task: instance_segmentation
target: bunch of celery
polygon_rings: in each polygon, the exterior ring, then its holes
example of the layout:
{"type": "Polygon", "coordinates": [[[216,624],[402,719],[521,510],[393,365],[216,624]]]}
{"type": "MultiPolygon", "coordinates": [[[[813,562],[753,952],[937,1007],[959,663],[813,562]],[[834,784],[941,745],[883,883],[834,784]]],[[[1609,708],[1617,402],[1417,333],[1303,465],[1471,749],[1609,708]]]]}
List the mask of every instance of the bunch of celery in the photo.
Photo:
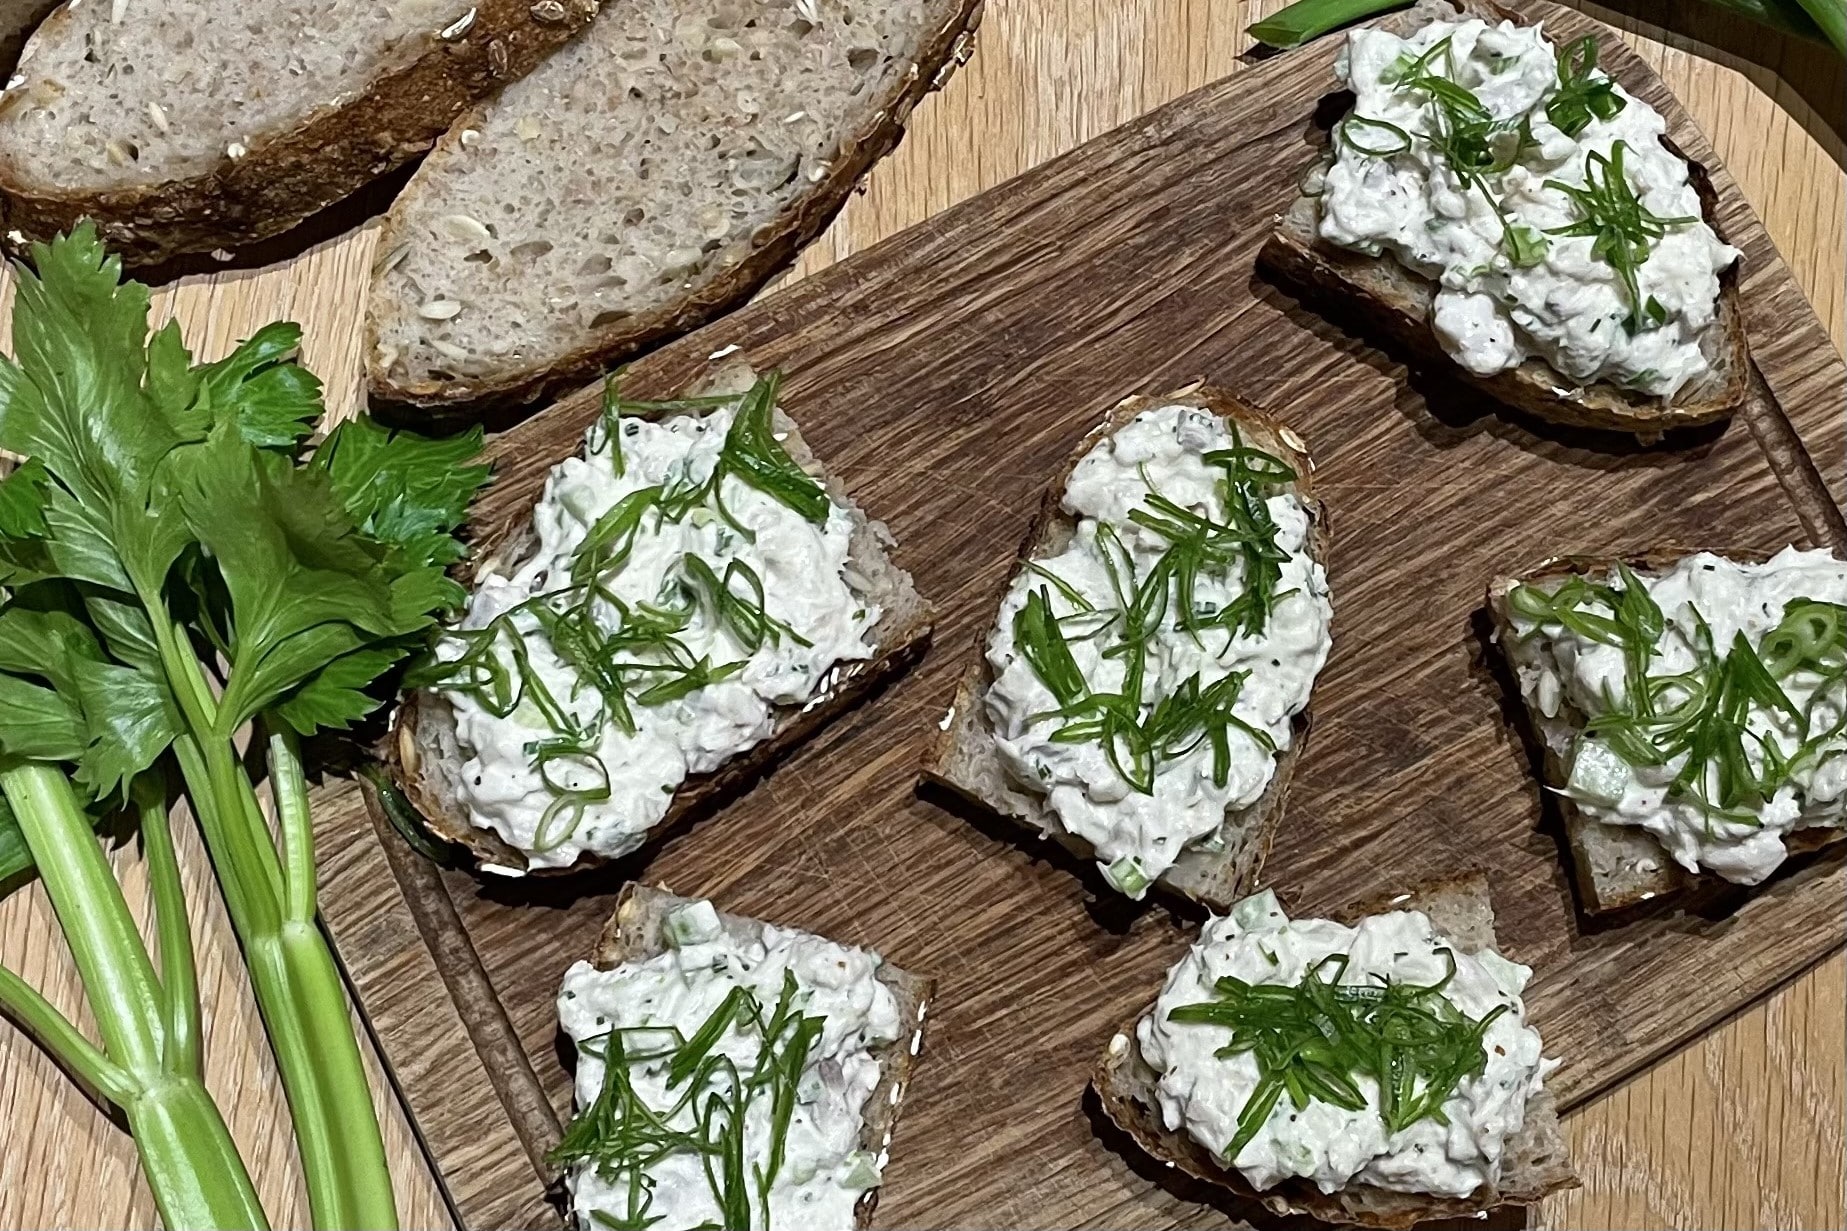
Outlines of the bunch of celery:
{"type": "MultiPolygon", "coordinates": [[[[1390,10],[1406,7],[1410,0],[1300,0],[1251,25],[1246,32],[1260,42],[1277,47],[1292,47],[1341,27],[1390,10]]],[[[1716,8],[1734,12],[1774,28],[1815,41],[1827,40],[1841,54],[1847,57],[1847,0],[1706,0],[1716,8]]]]}
{"type": "Polygon", "coordinates": [[[198,1010],[184,910],[166,822],[167,783],[181,787],[206,839],[288,1097],[317,1227],[392,1227],[396,1213],[379,1130],[338,971],[316,920],[315,864],[299,740],[320,730],[345,728],[380,704],[371,689],[464,594],[444,572],[462,551],[452,533],[486,470],[465,464],[480,448],[479,432],[441,442],[390,431],[364,418],[340,424],[314,449],[307,443],[323,411],[318,380],[291,360],[300,336],[293,324],[267,325],[222,361],[195,365],[174,323],[149,335],[147,288],[125,282],[89,227],[33,251],[35,271],[19,270],[13,361],[0,357],[0,447],[28,459],[0,484],[0,784],[0,884],[37,867],[63,926],[104,1039],[100,1050],[15,976],[0,971],[0,1004],[77,1077],[124,1110],[168,1227],[257,1226],[264,1217],[222,1122],[200,1085],[198,1010]],[[128,809],[138,814],[157,905],[159,973],[142,945],[91,826],[128,809]],[[255,788],[251,761],[267,762],[274,830],[255,788]]]}

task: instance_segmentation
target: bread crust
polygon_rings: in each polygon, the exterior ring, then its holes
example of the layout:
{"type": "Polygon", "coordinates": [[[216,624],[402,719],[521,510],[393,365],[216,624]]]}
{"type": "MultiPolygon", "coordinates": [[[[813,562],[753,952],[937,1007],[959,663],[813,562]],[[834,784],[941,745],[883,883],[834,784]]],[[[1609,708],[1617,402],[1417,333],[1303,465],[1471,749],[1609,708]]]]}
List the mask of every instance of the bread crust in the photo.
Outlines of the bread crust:
{"type": "MultiPolygon", "coordinates": [[[[921,659],[931,639],[935,610],[914,591],[909,577],[886,557],[882,531],[848,496],[843,484],[823,471],[793,422],[777,409],[777,432],[792,458],[824,483],[833,499],[845,505],[856,519],[849,561],[856,571],[884,579],[891,592],[873,591],[866,595],[886,609],[871,630],[877,642],[872,657],[835,664],[832,682],[807,705],[779,707],[772,735],[726,761],[715,772],[690,776],[676,792],[664,818],[649,830],[640,849],[646,849],[710,806],[735,795],[797,747],[921,659]]],[[[588,870],[610,861],[586,850],[569,867],[528,868],[525,855],[492,832],[469,825],[464,810],[423,761],[453,743],[453,720],[448,703],[436,692],[420,691],[408,695],[395,716],[385,749],[385,768],[433,833],[470,851],[482,863],[520,870],[534,876],[556,876],[588,870]]],[[[523,530],[502,543],[478,568],[476,578],[514,572],[538,546],[523,530]]],[[[650,412],[636,417],[657,418],[669,412],[650,412]]]]}
{"type": "MultiPolygon", "coordinates": [[[[1600,382],[1585,386],[1565,377],[1539,358],[1529,358],[1518,367],[1483,377],[1468,371],[1446,354],[1431,325],[1430,315],[1437,284],[1387,256],[1372,257],[1320,240],[1317,229],[1319,213],[1314,197],[1300,195],[1258,253],[1259,266],[1315,298],[1364,317],[1364,325],[1424,364],[1432,364],[1507,405],[1558,425],[1628,433],[1648,443],[1670,430],[1707,424],[1729,417],[1743,405],[1749,387],[1750,359],[1738,286],[1740,261],[1721,272],[1718,318],[1708,332],[1716,375],[1668,400],[1600,382]]],[[[1663,136],[1663,147],[1688,164],[1690,181],[1700,199],[1705,220],[1724,241],[1727,237],[1717,218],[1718,199],[1707,169],[1663,136]]],[[[1462,17],[1521,21],[1517,13],[1484,0],[1459,0],[1462,17]]],[[[1407,33],[1433,19],[1433,10],[1424,6],[1387,25],[1407,33]]],[[[1321,165],[1331,162],[1331,151],[1325,151],[1321,165]]]]}
{"type": "MultiPolygon", "coordinates": [[[[434,413],[523,405],[584,382],[606,368],[658,342],[695,329],[753,294],[823,231],[873,165],[899,144],[910,112],[929,93],[942,87],[957,67],[973,55],[974,37],[986,0],[955,0],[955,6],[921,44],[908,72],[897,79],[871,107],[861,127],[844,138],[823,179],[796,197],[783,213],[752,236],[750,251],[736,264],[670,304],[585,333],[584,341],[548,366],[443,381],[394,379],[377,364],[378,336],[374,313],[368,309],[364,348],[368,388],[374,401],[434,413]]],[[[386,215],[377,250],[385,258],[396,248],[397,209],[386,215]]],[[[467,122],[466,117],[436,144],[434,158],[455,147],[467,122]]],[[[413,176],[402,197],[415,192],[419,177],[413,176]]],[[[379,269],[374,271],[372,294],[380,286],[379,269]]]]}
{"type": "MultiPolygon", "coordinates": [[[[1275,416],[1223,390],[1196,383],[1164,395],[1127,397],[1081,440],[1054,481],[1049,484],[1023,542],[1015,566],[995,596],[994,608],[997,612],[1025,561],[1074,534],[1076,522],[1060,508],[1066,485],[1075,466],[1097,442],[1122,428],[1143,411],[1176,404],[1201,407],[1237,423],[1249,443],[1282,456],[1299,476],[1289,488],[1302,502],[1309,518],[1308,555],[1325,566],[1329,555],[1326,511],[1314,494],[1314,463],[1302,438],[1275,416]]],[[[1081,859],[1095,858],[1091,844],[1057,824],[1039,795],[1013,786],[994,760],[993,739],[983,702],[994,677],[985,652],[992,624],[977,633],[971,659],[957,686],[949,719],[934,740],[921,779],[991,814],[1015,823],[1033,837],[1049,837],[1081,859]]],[[[1219,853],[1190,849],[1153,883],[1157,890],[1223,910],[1253,887],[1282,815],[1295,768],[1307,749],[1313,717],[1307,706],[1292,721],[1292,742],[1277,758],[1275,771],[1263,795],[1249,807],[1227,812],[1226,829],[1248,834],[1219,853]]]]}
{"type": "MultiPolygon", "coordinates": [[[[1609,825],[1586,815],[1570,797],[1555,791],[1572,857],[1572,871],[1581,904],[1589,913],[1600,914],[1623,910],[1705,883],[1723,880],[1712,873],[1687,873],[1651,835],[1638,827],[1609,825]]],[[[1518,666],[1506,647],[1516,635],[1507,596],[1519,584],[1559,579],[1574,575],[1601,575],[1622,563],[1641,576],[1659,575],[1694,552],[1676,547],[1659,547],[1627,555],[1576,554],[1551,557],[1522,575],[1498,577],[1488,585],[1486,601],[1497,644],[1517,682],[1518,666]]],[[[1530,741],[1542,752],[1544,779],[1553,789],[1565,786],[1570,769],[1546,741],[1539,720],[1520,696],[1530,741]]],[[[1815,826],[1790,831],[1784,843],[1792,855],[1812,851],[1847,839],[1847,830],[1815,826]]],[[[1724,551],[1713,553],[1738,563],[1762,563],[1762,554],[1724,551]]],[[[1561,712],[1575,729],[1582,727],[1585,717],[1570,707],[1561,712]]]]}
{"type": "MultiPolygon", "coordinates": [[[[924,1018],[935,990],[935,981],[882,962],[875,978],[892,992],[899,1009],[899,1038],[880,1051],[880,1079],[867,1099],[858,1148],[877,1157],[888,1150],[910,1078],[921,1052],[924,1018]]],[[[592,960],[597,969],[609,970],[624,962],[644,960],[666,950],[663,925],[669,912],[693,901],[660,887],[631,882],[620,891],[615,911],[601,935],[592,960]]],[[[736,939],[758,939],[766,925],[761,921],[719,912],[720,924],[736,939]]],[[[877,1186],[864,1194],[855,1208],[855,1226],[869,1228],[880,1190],[877,1186]]]]}
{"type": "MultiPolygon", "coordinates": [[[[1136,1039],[1136,1023],[1154,1008],[1152,1004],[1118,1031],[1093,1072],[1092,1086],[1107,1117],[1150,1155],[1199,1180],[1260,1204],[1278,1216],[1308,1215],[1332,1224],[1398,1229],[1429,1219],[1469,1217],[1507,1203],[1533,1204],[1546,1194],[1580,1185],[1565,1155],[1554,1099],[1546,1090],[1529,1100],[1522,1131],[1507,1142],[1502,1174],[1517,1171],[1522,1178],[1506,1189],[1484,1189],[1465,1199],[1401,1193],[1360,1184],[1324,1194],[1311,1182],[1294,1178],[1261,1193],[1184,1131],[1165,1128],[1154,1092],[1159,1076],[1142,1058],[1136,1039]]],[[[1466,953],[1494,947],[1493,917],[1487,877],[1474,873],[1346,913],[1355,918],[1387,910],[1420,910],[1466,953]]]]}
{"type": "MultiPolygon", "coordinates": [[[[222,156],[210,170],[173,179],[109,189],[68,191],[27,179],[12,161],[0,161],[0,202],[6,229],[29,241],[45,241],[87,217],[96,221],[103,242],[129,265],[155,265],[181,255],[242,246],[280,233],[381,175],[425,152],[467,106],[535,68],[547,55],[587,26],[600,0],[564,0],[547,7],[524,0],[478,0],[468,29],[447,41],[431,30],[422,53],[375,78],[360,94],[319,107],[293,128],[252,139],[242,157],[222,156]]],[[[36,38],[72,20],[67,7],[49,16],[36,38]]],[[[8,241],[16,252],[25,244],[8,241]]]]}

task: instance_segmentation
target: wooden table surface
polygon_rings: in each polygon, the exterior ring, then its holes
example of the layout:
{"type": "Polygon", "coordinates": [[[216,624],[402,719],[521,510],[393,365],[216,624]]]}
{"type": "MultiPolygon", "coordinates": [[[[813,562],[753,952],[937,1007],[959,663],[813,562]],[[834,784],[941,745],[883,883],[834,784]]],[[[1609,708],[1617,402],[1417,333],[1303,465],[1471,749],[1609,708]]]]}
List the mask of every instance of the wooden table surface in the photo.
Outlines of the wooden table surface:
{"type": "MultiPolygon", "coordinates": [[[[1847,1223],[1847,1048],[1847,960],[1839,953],[1760,1004],[1566,1121],[1584,1187],[1540,1206],[1530,1224],[1558,1228],[1837,1228],[1847,1223]]],[[[914,116],[910,135],[790,277],[819,268],[1197,86],[1241,69],[1245,22],[1280,5],[1212,0],[990,0],[974,61],[914,116]]],[[[1621,27],[1697,118],[1758,212],[1839,349],[1847,349],[1847,174],[1847,74],[1826,52],[1682,2],[1617,0],[1625,9],[1582,6],[1621,27]]],[[[9,1025],[0,1024],[0,1228],[151,1226],[156,1218],[129,1139],[9,1025]]],[[[226,1112],[276,1227],[305,1226],[306,1210],[284,1103],[228,925],[195,832],[179,830],[201,966],[210,1085],[226,1112]]],[[[358,397],[357,313],[373,237],[367,230],[316,247],[286,267],[187,279],[157,298],[157,311],[178,314],[196,351],[214,358],[259,322],[287,315],[307,328],[306,361],[327,380],[329,405],[345,411],[358,397]]],[[[0,904],[0,959],[83,1021],[80,991],[44,895],[31,888],[0,904]]],[[[376,1082],[405,1227],[448,1227],[448,1215],[382,1077],[376,1082]]],[[[118,860],[133,905],[145,906],[145,884],[132,857],[118,860]]]]}

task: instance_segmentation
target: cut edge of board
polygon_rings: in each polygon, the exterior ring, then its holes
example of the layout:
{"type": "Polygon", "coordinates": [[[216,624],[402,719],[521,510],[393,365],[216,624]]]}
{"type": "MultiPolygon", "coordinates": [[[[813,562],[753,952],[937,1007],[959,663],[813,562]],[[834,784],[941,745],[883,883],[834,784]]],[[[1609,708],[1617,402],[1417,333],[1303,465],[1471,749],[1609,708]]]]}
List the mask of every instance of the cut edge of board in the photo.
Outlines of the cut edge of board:
{"type": "MultiPolygon", "coordinates": [[[[381,814],[372,792],[349,783],[327,794],[359,793],[396,887],[418,925],[419,935],[467,1032],[467,1045],[474,1051],[532,1164],[533,1193],[545,1195],[554,1177],[541,1159],[561,1130],[538,1074],[489,981],[482,960],[436,865],[409,849],[381,814]]],[[[1814,542],[1847,552],[1847,519],[1754,355],[1750,395],[1738,416],[1763,454],[1807,534],[1814,542]]],[[[1847,935],[1823,936],[1775,980],[1736,1003],[1689,1020],[1687,1028],[1654,1044],[1632,1048],[1632,1063],[1601,1070],[1560,1104],[1569,1111],[1599,1096],[1751,1006],[1847,946],[1847,935]]],[[[375,1043],[446,1203],[464,1227],[471,1225],[451,1191],[447,1171],[427,1142],[388,1053],[375,1031],[375,1043]]],[[[1224,80],[1207,85],[1130,122],[1124,129],[1156,124],[1200,94],[1226,88],[1224,80]]],[[[1720,172],[1722,193],[1741,202],[1750,226],[1761,232],[1761,223],[1727,172],[1706,147],[1704,160],[1720,172]]],[[[933,217],[928,226],[953,224],[956,213],[1017,184],[1017,179],[994,187],[933,217]]],[[[810,281],[823,284],[900,237],[896,235],[814,276],[810,281]]],[[[1625,47],[1617,48],[1622,71],[1659,81],[1653,70],[1625,47]]],[[[600,400],[598,383],[559,398],[550,409],[569,415],[567,404],[600,400]]],[[[1280,55],[1239,71],[1238,83],[1261,80],[1266,68],[1286,59],[1280,55]]],[[[1798,869],[1797,878],[1838,876],[1834,861],[1798,869]]],[[[1033,177],[1080,153],[1084,145],[1023,173],[1033,177]]],[[[371,1029],[370,1016],[350,974],[346,974],[356,1003],[371,1029]]],[[[687,338],[711,336],[726,326],[723,319],[687,338]]],[[[1617,37],[1605,24],[1574,12],[1573,17],[1617,37]]],[[[1534,9],[1550,21],[1557,6],[1539,3],[1534,9]]]]}

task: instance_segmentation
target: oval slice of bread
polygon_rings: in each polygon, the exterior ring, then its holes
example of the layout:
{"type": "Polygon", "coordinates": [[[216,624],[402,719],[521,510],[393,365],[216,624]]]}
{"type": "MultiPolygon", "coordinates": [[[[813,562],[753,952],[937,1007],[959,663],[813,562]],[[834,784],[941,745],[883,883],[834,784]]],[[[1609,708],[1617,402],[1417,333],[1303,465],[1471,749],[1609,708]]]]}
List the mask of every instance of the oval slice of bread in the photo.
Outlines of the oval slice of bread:
{"type": "Polygon", "coordinates": [[[911,109],[967,54],[980,0],[775,0],[771,2],[632,0],[608,6],[582,40],[460,122],[419,169],[386,217],[369,299],[368,379],[375,398],[434,407],[471,402],[521,403],[582,380],[650,343],[697,326],[752,293],[821,231],[871,165],[898,142],[911,109]]]}
{"type": "MultiPolygon", "coordinates": [[[[921,1053],[925,1015],[935,989],[934,981],[881,961],[876,978],[892,992],[898,1007],[899,1024],[898,1039],[879,1052],[879,1080],[867,1099],[858,1149],[876,1157],[887,1155],[913,1069],[921,1053]]],[[[665,921],[672,912],[697,900],[681,897],[664,888],[631,882],[620,891],[615,912],[601,935],[591,963],[606,971],[626,962],[643,961],[666,951],[665,921]]],[[[719,922],[733,939],[745,942],[761,940],[766,923],[719,911],[719,922]]],[[[860,1228],[869,1228],[880,1190],[876,1187],[867,1191],[855,1207],[855,1225],[860,1228]]]]}
{"type": "MultiPolygon", "coordinates": [[[[1557,424],[1629,433],[1649,442],[1669,430],[1713,422],[1733,414],[1746,398],[1750,365],[1739,294],[1737,262],[1721,274],[1718,316],[1701,344],[1714,368],[1705,378],[1682,389],[1671,401],[1602,382],[1583,386],[1536,357],[1489,377],[1472,374],[1447,355],[1429,323],[1437,285],[1387,254],[1374,258],[1318,238],[1319,207],[1315,198],[1303,193],[1296,198],[1258,254],[1261,266],[1396,346],[1416,361],[1433,365],[1510,406],[1557,424]]],[[[1717,198],[1706,169],[1664,138],[1662,144],[1689,164],[1690,181],[1701,199],[1705,220],[1725,239],[1716,217],[1717,198]]],[[[1403,34],[1434,20],[1458,20],[1454,6],[1426,4],[1378,24],[1403,34]]],[[[1520,20],[1517,14],[1485,0],[1462,0],[1459,17],[1489,21],[1520,20]]]]}
{"type": "Polygon", "coordinates": [[[84,216],[95,219],[106,245],[132,263],[152,263],[185,253],[232,247],[276,234],[426,150],[465,107],[532,68],[590,21],[596,0],[89,0],[66,5],[46,20],[26,45],[13,86],[0,96],[0,197],[15,246],[67,230],[84,216]]]}
{"type": "MultiPolygon", "coordinates": [[[[1545,1090],[1528,1101],[1522,1130],[1507,1141],[1499,1184],[1463,1199],[1404,1193],[1358,1184],[1327,1194],[1310,1181],[1292,1180],[1261,1192],[1184,1131],[1165,1128],[1156,1093],[1159,1075],[1142,1057],[1136,1042],[1136,1024],[1151,1008],[1127,1023],[1114,1038],[1094,1072],[1091,1084],[1107,1117],[1153,1157],[1197,1179],[1259,1202],[1278,1215],[1308,1215],[1331,1224],[1400,1229],[1428,1219],[1476,1216],[1501,1204],[1531,1204],[1549,1193],[1580,1185],[1568,1157],[1553,1096],[1545,1090]]],[[[1493,914],[1487,878],[1474,874],[1350,912],[1353,918],[1394,910],[1422,910],[1436,928],[1468,954],[1495,947],[1493,914]]]]}
{"type": "MultiPolygon", "coordinates": [[[[791,420],[777,407],[774,420],[781,443],[794,461],[823,483],[832,498],[848,510],[854,522],[845,577],[850,588],[882,611],[867,635],[873,650],[868,658],[837,663],[815,695],[804,705],[779,707],[771,734],[711,773],[688,778],[676,792],[665,816],[646,835],[642,850],[703,808],[733,795],[813,735],[917,661],[929,646],[935,611],[917,592],[910,576],[889,557],[890,531],[866,515],[836,478],[826,474],[791,420]]],[[[469,849],[483,864],[526,871],[527,857],[492,831],[470,825],[459,778],[468,753],[458,744],[452,708],[439,691],[412,692],[399,708],[388,745],[387,769],[433,833],[469,849]]],[[[475,570],[476,577],[513,574],[538,545],[526,526],[489,553],[475,570]]],[[[751,384],[748,370],[737,364],[721,377],[716,391],[740,392],[751,384]]],[[[607,861],[587,851],[567,868],[531,868],[534,875],[557,875],[597,866],[607,861]]]]}
{"type": "MultiPolygon", "coordinates": [[[[991,625],[978,635],[972,659],[955,692],[951,710],[923,772],[923,780],[950,791],[983,810],[1018,823],[1032,836],[1051,838],[1083,860],[1096,858],[1090,842],[1064,829],[1042,795],[1017,785],[1000,759],[984,701],[994,676],[986,654],[991,625]]],[[[1324,509],[1314,497],[1313,462],[1299,436],[1275,417],[1222,390],[1197,384],[1162,396],[1126,398],[1078,444],[1059,476],[1049,485],[1020,552],[1020,562],[1062,550],[1076,532],[1076,520],[1060,506],[1075,464],[1097,443],[1145,411],[1172,405],[1198,406],[1237,424],[1246,444],[1283,458],[1299,477],[1286,488],[1303,502],[1309,517],[1308,555],[1325,566],[1328,536],[1324,509]]],[[[1312,717],[1306,708],[1292,720],[1292,742],[1277,758],[1274,776],[1256,804],[1227,813],[1221,832],[1223,848],[1212,852],[1191,846],[1155,882],[1155,886],[1223,911],[1252,889],[1281,817],[1293,774],[1307,746],[1312,717]]],[[[1019,571],[1016,567],[995,599],[996,612],[1019,571]]]]}
{"type": "MultiPolygon", "coordinates": [[[[1650,833],[1637,826],[1609,825],[1584,814],[1572,799],[1558,792],[1569,780],[1568,747],[1546,740],[1542,717],[1527,707],[1528,735],[1542,755],[1544,779],[1552,789],[1562,813],[1580,904],[1591,914],[1617,911],[1685,889],[1699,879],[1711,882],[1723,879],[1710,875],[1696,876],[1685,871],[1650,833]]],[[[1551,558],[1521,577],[1498,577],[1488,587],[1487,602],[1497,642],[1518,684],[1518,663],[1508,595],[1519,584],[1562,579],[1573,574],[1604,574],[1621,562],[1643,577],[1659,575],[1692,552],[1662,548],[1629,556],[1576,555],[1551,558]]],[[[1813,850],[1847,838],[1847,829],[1810,827],[1791,831],[1784,842],[1792,855],[1813,850]]],[[[1560,713],[1572,730],[1582,727],[1586,716],[1567,704],[1560,713]]],[[[1739,562],[1762,562],[1763,556],[1726,552],[1724,557],[1739,562]]]]}

